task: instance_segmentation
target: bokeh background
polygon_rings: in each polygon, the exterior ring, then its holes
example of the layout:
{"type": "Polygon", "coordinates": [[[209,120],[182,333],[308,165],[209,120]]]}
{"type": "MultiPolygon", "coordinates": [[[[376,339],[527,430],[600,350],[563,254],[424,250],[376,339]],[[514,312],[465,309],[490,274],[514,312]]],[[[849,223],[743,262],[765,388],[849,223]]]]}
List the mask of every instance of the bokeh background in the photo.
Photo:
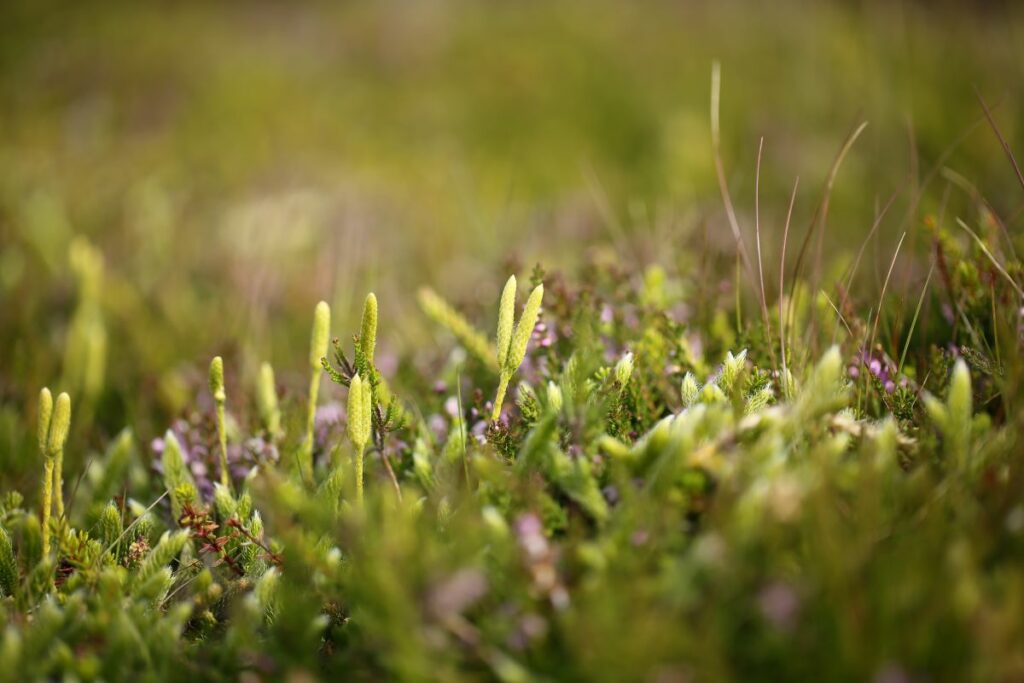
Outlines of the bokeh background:
{"type": "MultiPolygon", "coordinates": [[[[734,252],[714,174],[709,114],[712,63],[721,62],[722,158],[748,244],[753,239],[754,173],[759,140],[764,138],[760,201],[765,257],[775,278],[783,218],[795,176],[802,178],[793,218],[800,236],[810,220],[832,162],[850,131],[868,121],[837,177],[830,205],[827,254],[848,262],[888,196],[901,192],[872,249],[887,256],[903,230],[919,221],[913,202],[937,207],[977,185],[1002,216],[1020,225],[1020,189],[974,94],[982,93],[1012,148],[1024,149],[1024,3],[907,2],[465,2],[449,0],[411,3],[4,2],[0,16],[0,439],[13,444],[19,421],[40,386],[87,382],[72,367],[84,352],[104,355],[92,440],[132,423],[145,438],[190,401],[210,356],[225,354],[230,381],[249,382],[260,360],[270,359],[286,382],[294,371],[303,382],[310,311],[321,297],[334,305],[334,334],[349,335],[366,290],[381,298],[381,347],[392,354],[436,343],[435,331],[416,308],[415,290],[429,284],[472,316],[491,307],[508,272],[527,273],[534,263],[569,271],[596,253],[640,268],[653,262],[684,270],[708,254],[730,265],[734,252]]],[[[878,291],[878,268],[864,268],[865,290],[878,291]]]]}

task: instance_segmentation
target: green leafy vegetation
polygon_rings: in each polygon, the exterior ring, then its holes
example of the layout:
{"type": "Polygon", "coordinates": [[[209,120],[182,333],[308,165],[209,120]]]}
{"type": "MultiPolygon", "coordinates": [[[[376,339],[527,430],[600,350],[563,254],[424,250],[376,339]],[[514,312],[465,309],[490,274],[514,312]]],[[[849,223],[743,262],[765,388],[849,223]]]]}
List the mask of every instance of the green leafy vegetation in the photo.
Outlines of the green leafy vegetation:
{"type": "Polygon", "coordinates": [[[1021,171],[1021,9],[874,4],[685,7],[561,1],[538,5],[308,6],[286,15],[278,7],[116,6],[89,13],[30,5],[0,9],[0,115],[8,124],[0,155],[0,680],[798,681],[1018,681],[1024,677],[1024,209],[1021,171]],[[130,60],[110,47],[131,38],[130,60]]]}

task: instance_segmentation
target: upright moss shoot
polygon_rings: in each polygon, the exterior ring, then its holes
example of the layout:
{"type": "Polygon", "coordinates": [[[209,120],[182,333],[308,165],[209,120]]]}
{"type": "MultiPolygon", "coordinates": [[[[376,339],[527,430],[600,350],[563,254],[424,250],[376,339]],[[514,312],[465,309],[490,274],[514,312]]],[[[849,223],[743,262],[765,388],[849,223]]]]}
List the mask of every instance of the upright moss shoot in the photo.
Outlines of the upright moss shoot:
{"type": "Polygon", "coordinates": [[[544,293],[543,284],[538,285],[534,288],[529,297],[518,322],[513,329],[516,293],[516,281],[514,275],[507,280],[500,299],[496,342],[497,348],[497,362],[499,370],[499,381],[491,416],[492,423],[500,420],[502,407],[509,382],[524,360],[529,341],[538,320],[544,293]]]}
{"type": "Polygon", "coordinates": [[[372,399],[370,383],[356,374],[352,379],[349,387],[347,412],[348,422],[347,432],[354,448],[353,459],[355,473],[356,493],[356,503],[362,506],[364,481],[363,469],[364,451],[370,439],[372,425],[371,421],[372,399]]]}
{"type": "Polygon", "coordinates": [[[259,411],[264,428],[269,436],[274,440],[281,435],[281,413],[278,403],[277,390],[274,371],[271,365],[265,362],[261,364],[258,381],[257,398],[259,411]]]}
{"type": "Polygon", "coordinates": [[[226,487],[230,485],[230,478],[227,453],[226,418],[225,410],[226,402],[226,391],[225,387],[223,361],[219,355],[212,359],[209,369],[209,387],[216,406],[216,418],[220,463],[220,483],[226,487]]]}
{"type": "Polygon", "coordinates": [[[40,391],[38,402],[38,416],[37,435],[39,452],[43,460],[42,494],[41,511],[43,542],[43,548],[49,548],[49,522],[52,505],[53,477],[54,473],[54,458],[50,455],[49,444],[49,437],[53,408],[53,399],[50,390],[45,387],[40,391]]]}
{"type": "Polygon", "coordinates": [[[327,357],[330,329],[330,308],[326,302],[320,301],[315,308],[310,340],[309,361],[311,372],[308,396],[304,450],[301,465],[301,471],[306,480],[312,482],[313,478],[313,435],[320,382],[321,368],[327,357]]]}

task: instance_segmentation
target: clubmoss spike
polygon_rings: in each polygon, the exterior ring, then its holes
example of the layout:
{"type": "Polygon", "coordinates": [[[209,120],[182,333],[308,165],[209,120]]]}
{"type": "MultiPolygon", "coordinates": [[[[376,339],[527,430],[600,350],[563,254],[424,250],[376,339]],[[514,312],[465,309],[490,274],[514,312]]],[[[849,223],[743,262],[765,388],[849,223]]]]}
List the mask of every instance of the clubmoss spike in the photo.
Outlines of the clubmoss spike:
{"type": "Polygon", "coordinates": [[[357,373],[351,380],[348,398],[348,422],[347,429],[349,437],[355,448],[355,459],[356,499],[358,504],[362,504],[363,494],[363,452],[370,438],[372,426],[371,405],[372,400],[369,382],[362,379],[357,373]]]}
{"type": "Polygon", "coordinates": [[[314,321],[311,336],[309,362],[311,368],[319,373],[321,366],[321,359],[327,355],[330,330],[330,307],[325,301],[321,301],[315,306],[314,321]]]}
{"type": "Polygon", "coordinates": [[[321,360],[327,356],[330,332],[330,320],[331,314],[329,305],[325,301],[321,301],[315,306],[313,327],[311,333],[310,352],[309,359],[311,370],[310,386],[308,397],[306,432],[300,469],[300,473],[306,481],[313,483],[313,438],[316,410],[322,366],[321,360]]]}
{"type": "Polygon", "coordinates": [[[46,455],[47,449],[48,437],[53,410],[53,399],[52,394],[48,388],[44,387],[40,392],[38,411],[38,421],[37,434],[39,449],[42,454],[46,455]]]}
{"type": "Polygon", "coordinates": [[[226,444],[226,418],[225,414],[226,394],[224,383],[223,359],[219,356],[215,356],[211,362],[209,372],[209,381],[210,389],[216,404],[216,417],[220,454],[221,484],[228,487],[230,480],[228,468],[226,444]]]}
{"type": "Polygon", "coordinates": [[[418,293],[418,300],[421,308],[427,316],[453,334],[464,348],[494,372],[499,373],[501,368],[496,361],[496,351],[492,346],[486,336],[481,333],[454,308],[432,290],[428,288],[421,288],[418,293]]]}
{"type": "Polygon", "coordinates": [[[367,296],[364,303],[361,320],[359,344],[364,370],[367,375],[366,379],[372,382],[372,376],[376,343],[378,316],[378,306],[376,296],[371,292],[367,296]]]}
{"type": "Polygon", "coordinates": [[[63,486],[62,472],[64,449],[70,428],[71,414],[71,402],[70,397],[66,392],[62,392],[55,401],[48,440],[48,447],[49,455],[53,462],[53,485],[55,492],[55,512],[58,517],[62,517],[64,513],[63,486]]]}
{"type": "Polygon", "coordinates": [[[511,343],[514,320],[514,314],[517,283],[515,276],[511,275],[507,281],[500,298],[496,341],[497,345],[497,360],[499,368],[504,368],[511,343]]]}
{"type": "Polygon", "coordinates": [[[538,320],[544,292],[543,284],[539,284],[531,293],[514,332],[504,367],[510,376],[517,370],[524,360],[529,341],[538,320]]]}
{"type": "Polygon", "coordinates": [[[279,437],[281,430],[281,413],[279,408],[274,370],[269,363],[264,362],[261,366],[258,381],[257,401],[260,414],[264,427],[271,438],[279,437]]]}
{"type": "Polygon", "coordinates": [[[49,539],[49,519],[52,508],[52,497],[54,460],[49,451],[49,435],[53,409],[53,399],[52,394],[48,388],[44,387],[40,392],[38,415],[37,435],[40,452],[43,458],[44,466],[42,489],[41,511],[43,547],[48,549],[49,539]]]}
{"type": "Polygon", "coordinates": [[[499,382],[492,410],[491,421],[496,422],[500,419],[502,406],[509,382],[524,360],[529,341],[538,320],[543,296],[543,284],[538,284],[531,293],[521,316],[510,335],[512,312],[514,308],[515,290],[515,279],[510,277],[504,289],[499,306],[499,315],[497,360],[499,369],[499,382]],[[508,350],[504,350],[506,337],[508,350]]]}

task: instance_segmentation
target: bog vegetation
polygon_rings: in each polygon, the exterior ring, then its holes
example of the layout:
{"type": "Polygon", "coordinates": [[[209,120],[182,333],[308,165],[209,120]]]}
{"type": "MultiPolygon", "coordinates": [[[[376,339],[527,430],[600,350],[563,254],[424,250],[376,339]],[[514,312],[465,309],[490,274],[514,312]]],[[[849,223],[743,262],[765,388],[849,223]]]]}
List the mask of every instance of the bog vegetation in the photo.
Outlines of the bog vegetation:
{"type": "MultiPolygon", "coordinates": [[[[859,121],[834,140],[819,176],[786,181],[783,200],[763,197],[773,140],[756,140],[744,201],[734,192],[720,122],[742,77],[714,66],[703,136],[717,209],[683,233],[644,211],[619,211],[596,179],[591,187],[603,233],[568,259],[573,240],[532,250],[521,227],[495,235],[497,258],[472,269],[472,287],[446,288],[444,277],[423,277],[417,289],[397,287],[373,267],[380,244],[354,230],[339,247],[287,222],[310,215],[273,202],[224,219],[252,238],[261,219],[314,238],[309,259],[339,248],[359,275],[282,286],[241,240],[172,246],[180,206],[166,188],[197,181],[147,179],[125,199],[127,222],[141,226],[139,250],[127,255],[97,231],[76,236],[62,195],[36,186],[55,169],[21,167],[4,177],[0,223],[0,678],[7,680],[156,680],[731,681],[735,680],[1012,681],[1024,679],[1024,269],[1020,258],[1024,180],[1013,152],[1020,139],[1001,113],[1018,105],[969,92],[964,137],[950,136],[880,198],[841,187],[866,129],[859,121]],[[965,140],[986,140],[978,175],[970,181],[949,159],[965,140]],[[149,238],[195,258],[169,264],[145,244],[149,238]],[[378,277],[380,298],[361,285],[378,277]],[[282,307],[258,308],[263,296],[282,307]]],[[[415,273],[436,272],[457,260],[453,246],[438,267],[419,263],[436,253],[414,248],[415,273]]],[[[24,123],[12,159],[34,145],[24,123]]]]}

